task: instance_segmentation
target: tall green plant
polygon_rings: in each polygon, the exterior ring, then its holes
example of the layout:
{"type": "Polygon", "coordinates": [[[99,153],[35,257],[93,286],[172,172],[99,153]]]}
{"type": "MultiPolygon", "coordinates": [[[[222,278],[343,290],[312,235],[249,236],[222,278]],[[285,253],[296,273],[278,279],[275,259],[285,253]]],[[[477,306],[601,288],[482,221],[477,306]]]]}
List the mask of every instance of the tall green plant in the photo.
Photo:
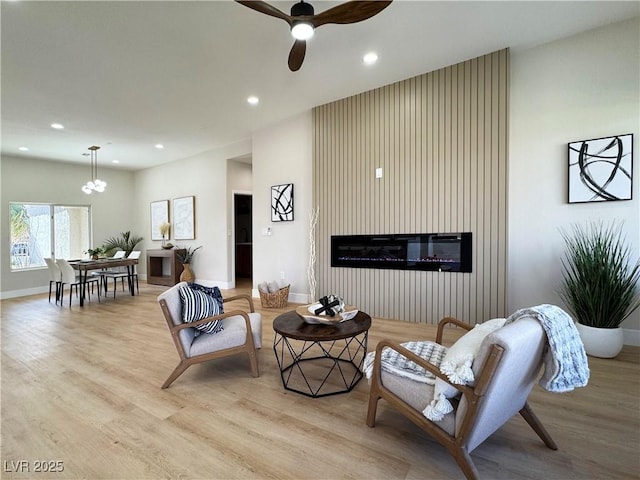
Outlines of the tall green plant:
{"type": "Polygon", "coordinates": [[[126,251],[125,255],[128,256],[143,239],[144,238],[132,235],[130,231],[120,233],[118,236],[111,237],[106,240],[103,245],[104,250],[110,254],[113,254],[116,250],[120,249],[126,251]]]}
{"type": "Polygon", "coordinates": [[[640,294],[638,286],[640,278],[640,259],[632,263],[630,247],[625,244],[622,234],[622,225],[612,224],[608,226],[595,222],[585,226],[573,225],[571,232],[561,231],[566,247],[562,261],[563,279],[559,293],[570,311],[582,325],[604,328],[617,328],[634,311],[640,306],[640,294]]]}

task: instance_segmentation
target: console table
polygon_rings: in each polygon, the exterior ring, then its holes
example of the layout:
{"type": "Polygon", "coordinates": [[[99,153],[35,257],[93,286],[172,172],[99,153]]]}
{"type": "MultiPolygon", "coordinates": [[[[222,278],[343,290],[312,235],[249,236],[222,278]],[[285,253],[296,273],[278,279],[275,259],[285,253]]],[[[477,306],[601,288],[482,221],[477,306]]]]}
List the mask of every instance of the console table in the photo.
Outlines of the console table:
{"type": "Polygon", "coordinates": [[[184,250],[174,249],[158,249],[154,250],[147,250],[147,283],[159,285],[172,286],[180,282],[179,277],[183,270],[183,265],[178,261],[177,252],[184,252],[184,250]]]}

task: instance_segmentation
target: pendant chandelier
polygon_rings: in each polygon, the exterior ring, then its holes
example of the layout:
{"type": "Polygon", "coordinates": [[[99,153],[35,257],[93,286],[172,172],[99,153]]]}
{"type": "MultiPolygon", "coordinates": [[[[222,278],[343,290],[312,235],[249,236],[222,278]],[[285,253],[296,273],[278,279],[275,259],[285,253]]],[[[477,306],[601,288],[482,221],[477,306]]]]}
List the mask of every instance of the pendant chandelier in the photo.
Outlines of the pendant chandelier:
{"type": "Polygon", "coordinates": [[[98,178],[98,170],[97,151],[101,148],[98,146],[92,146],[87,149],[90,151],[90,165],[91,169],[90,180],[82,187],[82,191],[86,194],[90,195],[93,191],[100,193],[104,192],[107,185],[107,183],[103,181],[98,178]]]}

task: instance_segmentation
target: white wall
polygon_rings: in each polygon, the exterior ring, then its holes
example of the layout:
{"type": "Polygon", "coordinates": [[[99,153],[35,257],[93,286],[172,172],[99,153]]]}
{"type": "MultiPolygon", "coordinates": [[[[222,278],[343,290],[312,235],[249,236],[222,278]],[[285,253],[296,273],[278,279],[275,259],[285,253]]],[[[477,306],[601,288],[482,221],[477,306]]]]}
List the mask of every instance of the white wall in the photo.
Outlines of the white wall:
{"type": "Polygon", "coordinates": [[[1,284],[0,289],[2,298],[32,294],[48,291],[48,272],[46,268],[16,272],[10,271],[9,251],[10,243],[9,202],[58,203],[68,205],[90,205],[92,217],[93,245],[100,245],[107,238],[128,230],[144,236],[149,234],[137,231],[134,222],[134,213],[137,207],[134,201],[134,173],[126,171],[100,167],[100,175],[108,184],[106,191],[100,194],[86,195],[81,190],[81,186],[85,184],[89,176],[88,164],[55,163],[23,157],[3,156],[0,161],[1,181],[1,205],[0,220],[2,235],[0,244],[1,250],[1,284]]]}
{"type": "MultiPolygon", "coordinates": [[[[635,18],[521,52],[511,52],[511,67],[509,193],[509,283],[508,302],[510,310],[541,303],[562,303],[556,292],[561,276],[560,261],[563,251],[563,243],[558,229],[567,229],[573,223],[585,223],[592,220],[624,220],[624,230],[636,258],[640,247],[640,178],[638,142],[640,135],[640,20],[635,18]],[[633,200],[627,201],[574,204],[567,204],[567,142],[627,133],[634,133],[634,167],[633,200]]],[[[640,344],[640,310],[621,325],[626,328],[625,343],[640,344]]]]}
{"type": "MultiPolygon", "coordinates": [[[[259,282],[275,280],[281,282],[281,272],[285,272],[283,282],[291,284],[289,301],[304,303],[308,301],[308,292],[307,269],[309,250],[309,217],[312,201],[312,117],[310,111],[279,124],[254,133],[253,140],[253,275],[254,288],[259,282]],[[294,222],[271,222],[270,209],[270,190],[272,185],[294,183],[294,222]],[[262,230],[267,227],[271,228],[272,236],[262,236],[262,230]]],[[[255,288],[253,295],[258,296],[255,288]]]]}
{"type": "MultiPolygon", "coordinates": [[[[150,241],[150,202],[161,200],[170,200],[170,217],[173,218],[172,199],[195,195],[195,240],[175,240],[171,231],[171,243],[183,247],[202,247],[195,255],[192,262],[192,267],[198,283],[216,285],[222,288],[231,288],[231,279],[228,266],[228,259],[230,255],[228,236],[230,221],[228,217],[228,204],[230,200],[227,189],[227,160],[251,153],[251,143],[247,140],[218,149],[209,151],[178,161],[137,172],[135,176],[135,202],[137,206],[135,221],[139,230],[144,232],[144,250],[161,248],[161,241],[150,241]]],[[[139,270],[146,275],[146,258],[142,258],[139,270]]]]}

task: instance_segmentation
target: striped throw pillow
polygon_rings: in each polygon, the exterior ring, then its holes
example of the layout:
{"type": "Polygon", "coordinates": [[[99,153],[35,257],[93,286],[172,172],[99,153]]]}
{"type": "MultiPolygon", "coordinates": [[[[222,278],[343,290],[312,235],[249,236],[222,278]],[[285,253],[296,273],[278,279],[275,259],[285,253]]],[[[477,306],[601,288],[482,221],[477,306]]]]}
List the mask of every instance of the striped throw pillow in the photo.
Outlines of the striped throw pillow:
{"type": "Polygon", "coordinates": [[[209,287],[195,283],[189,283],[188,286],[195,290],[203,292],[213,297],[218,304],[220,313],[223,313],[223,303],[224,301],[220,290],[217,286],[209,287]]]}
{"type": "MultiPolygon", "coordinates": [[[[215,297],[197,289],[192,288],[189,286],[179,288],[182,304],[183,321],[186,323],[191,323],[205,318],[223,313],[221,306],[215,297]]],[[[223,331],[223,325],[221,320],[216,320],[193,327],[202,333],[213,334],[223,331]]]]}

